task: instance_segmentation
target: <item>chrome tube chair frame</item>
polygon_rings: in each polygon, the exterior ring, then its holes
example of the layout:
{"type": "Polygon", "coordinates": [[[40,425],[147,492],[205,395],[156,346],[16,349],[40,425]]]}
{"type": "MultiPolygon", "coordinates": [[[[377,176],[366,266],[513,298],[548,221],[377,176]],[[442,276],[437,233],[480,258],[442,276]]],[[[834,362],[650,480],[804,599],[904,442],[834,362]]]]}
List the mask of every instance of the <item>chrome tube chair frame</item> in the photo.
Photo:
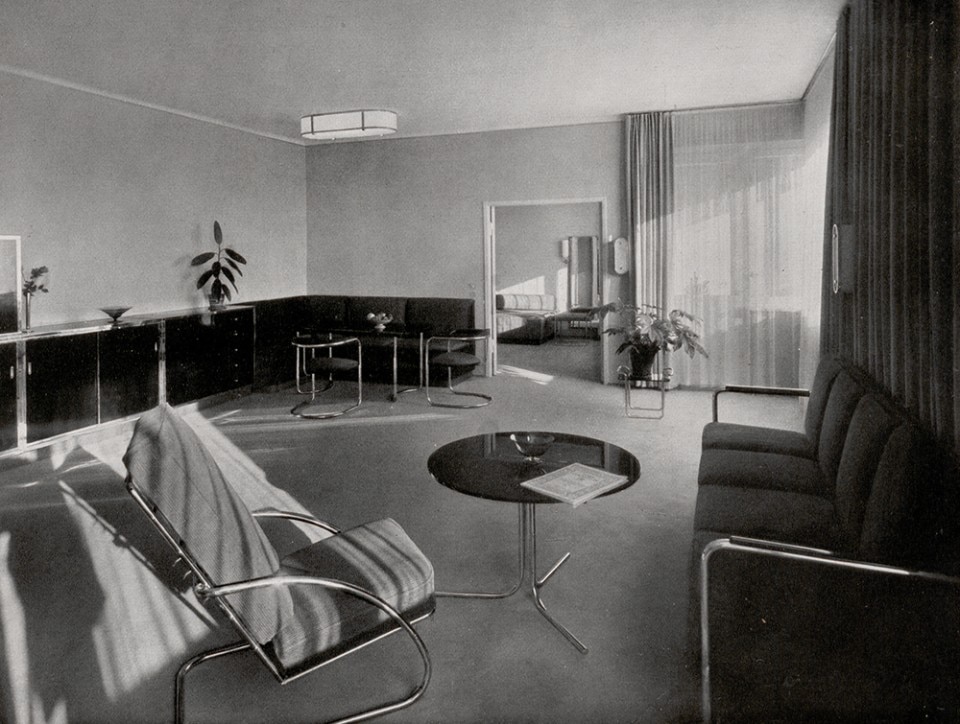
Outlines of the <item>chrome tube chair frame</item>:
{"type": "MultiPolygon", "coordinates": [[[[747,555],[808,563],[832,568],[871,573],[887,576],[911,578],[918,581],[942,583],[955,587],[960,593],[960,579],[949,575],[866,561],[844,558],[828,550],[761,539],[733,536],[711,540],[704,548],[700,557],[700,580],[699,584],[700,604],[701,668],[702,677],[701,690],[702,721],[713,722],[711,691],[710,626],[709,567],[711,556],[723,551],[736,551],[747,555]]],[[[792,394],[791,391],[773,394],[792,394]]]]}
{"type": "Polygon", "coordinates": [[[424,353],[425,363],[425,378],[424,382],[428,404],[435,406],[462,409],[469,409],[483,407],[490,404],[493,400],[492,396],[480,392],[458,391],[453,388],[452,371],[453,367],[475,367],[481,363],[480,357],[453,349],[453,343],[461,344],[483,341],[488,343],[489,335],[488,330],[464,330],[430,337],[426,340],[424,353]],[[469,404],[460,404],[438,401],[430,396],[430,385],[431,347],[432,343],[446,343],[446,351],[434,357],[434,365],[439,364],[447,369],[447,394],[465,397],[479,398],[480,402],[469,404]]]}
{"type": "Polygon", "coordinates": [[[362,403],[362,346],[358,337],[351,337],[334,339],[332,334],[326,341],[308,341],[316,338],[314,336],[298,336],[292,343],[295,349],[295,382],[297,394],[310,396],[310,400],[305,400],[292,408],[290,413],[300,417],[310,419],[327,419],[340,416],[358,408],[362,403]],[[334,348],[355,344],[357,349],[356,369],[357,373],[357,394],[355,402],[343,409],[322,413],[310,413],[303,410],[316,401],[317,395],[327,391],[334,386],[333,375],[335,371],[345,371],[353,366],[346,364],[334,364],[332,360],[340,360],[333,355],[334,348]],[[327,350],[327,357],[319,360],[318,367],[328,366],[327,370],[319,369],[312,372],[307,371],[308,350],[312,361],[317,361],[315,357],[317,350],[327,350]],[[325,370],[328,375],[327,384],[321,389],[317,389],[316,374],[325,370]],[[301,374],[310,377],[311,382],[310,389],[304,391],[301,387],[301,374]],[[324,366],[325,359],[332,361],[324,366]]]}
{"type": "MultiPolygon", "coordinates": [[[[182,724],[185,720],[185,686],[187,674],[201,663],[232,654],[253,650],[281,685],[291,682],[401,630],[411,638],[423,663],[423,673],[420,683],[406,696],[385,704],[334,720],[330,724],[344,724],[366,720],[408,707],[417,701],[425,691],[432,676],[432,665],[424,642],[411,625],[432,615],[432,610],[407,622],[397,610],[371,593],[353,584],[324,577],[284,574],[218,585],[213,582],[198,562],[182,544],[174,529],[149,498],[139,491],[128,478],[126,485],[128,491],[166,541],[188,567],[195,580],[193,591],[200,601],[211,599],[242,636],[242,640],[201,653],[183,663],[176,674],[174,691],[175,723],[182,724]],[[341,592],[362,600],[386,613],[396,626],[359,643],[321,658],[315,664],[286,675],[258,641],[235,609],[224,597],[238,592],[260,588],[292,585],[317,586],[341,592]]],[[[254,518],[280,518],[315,526],[334,534],[341,532],[336,527],[312,517],[290,511],[254,511],[254,518]]]]}
{"type": "Polygon", "coordinates": [[[718,422],[719,418],[719,396],[725,393],[730,393],[750,395],[768,395],[786,397],[810,397],[810,389],[779,387],[744,385],[726,385],[725,387],[714,391],[712,398],[712,422],[718,422]]]}

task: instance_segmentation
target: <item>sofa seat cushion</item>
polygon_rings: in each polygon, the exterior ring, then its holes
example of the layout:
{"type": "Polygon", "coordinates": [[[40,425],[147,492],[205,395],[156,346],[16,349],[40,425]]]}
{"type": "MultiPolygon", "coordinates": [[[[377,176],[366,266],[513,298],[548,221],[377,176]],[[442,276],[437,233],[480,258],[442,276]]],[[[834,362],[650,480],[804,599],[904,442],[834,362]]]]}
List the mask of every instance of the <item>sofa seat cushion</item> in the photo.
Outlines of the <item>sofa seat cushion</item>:
{"type": "Polygon", "coordinates": [[[815,454],[816,447],[804,432],[781,429],[722,422],[711,422],[704,427],[702,438],[702,449],[719,448],[774,453],[810,458],[815,454]]]}
{"type": "MultiPolygon", "coordinates": [[[[379,597],[405,616],[415,617],[433,611],[434,571],[429,561],[394,520],[387,518],[359,526],[314,543],[285,557],[281,563],[281,574],[317,576],[351,583],[379,597]]],[[[273,652],[288,670],[294,669],[319,652],[331,652],[355,642],[361,633],[382,623],[387,629],[392,623],[381,610],[358,598],[315,585],[296,585],[288,587],[293,603],[293,615],[286,618],[273,643],[273,652]]]]}
{"type": "Polygon", "coordinates": [[[735,535],[831,549],[835,546],[837,534],[832,503],[821,496],[784,491],[709,485],[701,487],[698,492],[694,524],[697,531],[706,530],[735,535]]]}
{"type": "Polygon", "coordinates": [[[833,482],[823,475],[820,465],[813,459],[790,455],[740,450],[716,449],[704,449],[701,455],[698,482],[700,486],[709,485],[784,491],[833,497],[833,482]]]}

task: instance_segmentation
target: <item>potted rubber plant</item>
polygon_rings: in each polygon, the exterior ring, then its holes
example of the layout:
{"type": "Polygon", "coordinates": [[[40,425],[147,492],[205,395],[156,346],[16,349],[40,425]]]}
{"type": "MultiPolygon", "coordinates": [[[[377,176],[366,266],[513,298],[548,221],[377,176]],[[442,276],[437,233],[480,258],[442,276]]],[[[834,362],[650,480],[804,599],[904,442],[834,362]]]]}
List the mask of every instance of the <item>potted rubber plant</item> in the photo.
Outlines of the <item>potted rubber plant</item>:
{"type": "Polygon", "coordinates": [[[599,311],[601,317],[612,312],[619,315],[619,324],[603,330],[606,335],[620,335],[622,340],[616,351],[617,355],[629,350],[632,375],[640,379],[650,379],[654,360],[659,351],[675,351],[682,348],[692,358],[699,353],[705,357],[709,356],[700,340],[700,320],[687,312],[676,309],[665,315],[658,309],[649,305],[635,306],[618,301],[602,306],[599,311]]]}
{"type": "Polygon", "coordinates": [[[200,266],[210,262],[210,266],[199,276],[196,286],[200,290],[210,281],[208,296],[211,309],[221,308],[226,301],[232,300],[231,286],[237,292],[236,277],[244,275],[240,266],[247,264],[247,260],[239,253],[230,247],[224,246],[222,229],[219,222],[214,220],[214,239],[217,247],[215,251],[201,253],[191,260],[191,266],[200,266]]]}

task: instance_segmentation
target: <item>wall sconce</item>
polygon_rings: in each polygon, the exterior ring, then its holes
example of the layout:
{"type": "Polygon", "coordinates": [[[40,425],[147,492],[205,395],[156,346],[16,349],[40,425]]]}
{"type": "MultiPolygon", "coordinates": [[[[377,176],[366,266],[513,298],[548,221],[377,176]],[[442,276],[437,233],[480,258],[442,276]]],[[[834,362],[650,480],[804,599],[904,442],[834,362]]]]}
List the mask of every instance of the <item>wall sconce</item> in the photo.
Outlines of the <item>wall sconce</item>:
{"type": "Polygon", "coordinates": [[[627,274],[629,268],[629,241],[624,237],[618,237],[613,243],[614,272],[619,275],[627,274]]]}
{"type": "Polygon", "coordinates": [[[856,249],[852,225],[833,223],[831,231],[831,255],[832,289],[834,294],[842,292],[850,293],[854,290],[856,275],[856,249]]]}

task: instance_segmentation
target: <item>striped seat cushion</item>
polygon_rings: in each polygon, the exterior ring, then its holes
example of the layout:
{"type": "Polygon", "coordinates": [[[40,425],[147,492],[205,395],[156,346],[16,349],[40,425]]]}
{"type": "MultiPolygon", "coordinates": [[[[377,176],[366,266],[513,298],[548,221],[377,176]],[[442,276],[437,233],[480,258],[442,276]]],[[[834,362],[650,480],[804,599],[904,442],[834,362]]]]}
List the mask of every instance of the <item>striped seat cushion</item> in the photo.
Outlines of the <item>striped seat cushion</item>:
{"type": "MultiPolygon", "coordinates": [[[[379,597],[402,613],[433,610],[434,572],[431,564],[394,520],[387,518],[359,526],[317,542],[285,557],[281,564],[281,573],[320,576],[352,583],[379,597]]],[[[279,660],[289,671],[318,654],[324,654],[369,635],[371,629],[389,620],[386,614],[363,600],[315,585],[295,585],[288,588],[294,604],[293,614],[286,617],[273,643],[273,650],[279,660]]]]}

